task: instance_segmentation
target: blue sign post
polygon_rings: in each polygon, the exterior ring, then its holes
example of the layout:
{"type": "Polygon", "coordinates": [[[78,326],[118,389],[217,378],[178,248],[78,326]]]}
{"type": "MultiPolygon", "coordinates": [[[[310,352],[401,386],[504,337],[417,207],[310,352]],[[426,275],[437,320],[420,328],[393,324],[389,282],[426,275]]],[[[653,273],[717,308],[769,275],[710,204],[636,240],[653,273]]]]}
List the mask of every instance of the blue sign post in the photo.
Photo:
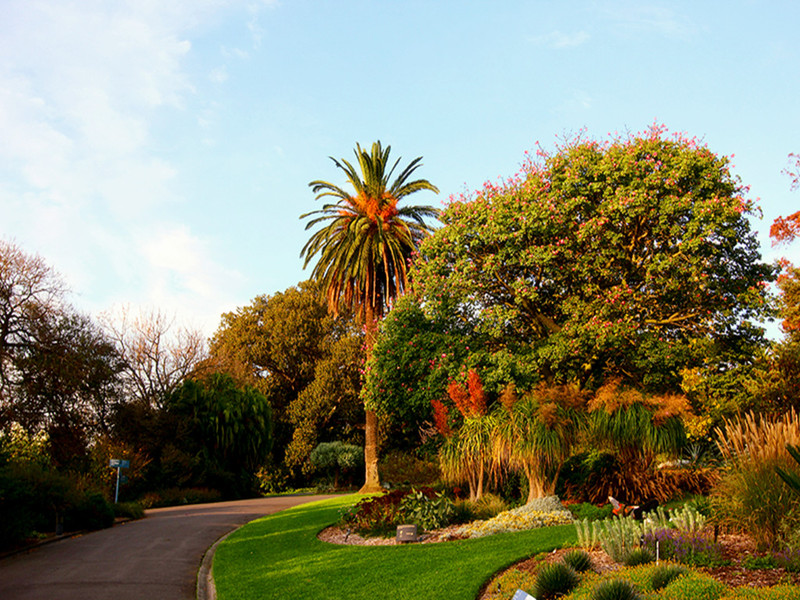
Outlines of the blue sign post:
{"type": "Polygon", "coordinates": [[[116,487],[115,496],[115,504],[118,503],[121,468],[129,468],[130,464],[129,460],[119,459],[110,459],[109,466],[117,469],[116,487]]]}

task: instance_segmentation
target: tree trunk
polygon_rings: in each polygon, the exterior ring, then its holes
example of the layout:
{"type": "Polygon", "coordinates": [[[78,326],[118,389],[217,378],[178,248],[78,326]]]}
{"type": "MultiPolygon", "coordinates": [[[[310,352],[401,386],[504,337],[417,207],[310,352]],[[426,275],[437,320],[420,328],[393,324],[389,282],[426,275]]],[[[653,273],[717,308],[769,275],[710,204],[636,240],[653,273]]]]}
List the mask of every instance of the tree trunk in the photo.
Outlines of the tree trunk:
{"type": "MultiPolygon", "coordinates": [[[[377,434],[378,422],[377,415],[373,410],[365,409],[366,416],[365,427],[365,483],[358,493],[374,493],[383,491],[380,481],[378,466],[378,453],[377,434]]],[[[366,331],[365,340],[367,362],[370,358],[377,335],[377,325],[373,308],[367,303],[365,310],[365,327],[366,331]]]]}
{"type": "Polygon", "coordinates": [[[365,441],[365,483],[358,493],[374,493],[384,491],[380,483],[378,468],[377,433],[377,416],[375,412],[367,409],[366,414],[365,441]]]}

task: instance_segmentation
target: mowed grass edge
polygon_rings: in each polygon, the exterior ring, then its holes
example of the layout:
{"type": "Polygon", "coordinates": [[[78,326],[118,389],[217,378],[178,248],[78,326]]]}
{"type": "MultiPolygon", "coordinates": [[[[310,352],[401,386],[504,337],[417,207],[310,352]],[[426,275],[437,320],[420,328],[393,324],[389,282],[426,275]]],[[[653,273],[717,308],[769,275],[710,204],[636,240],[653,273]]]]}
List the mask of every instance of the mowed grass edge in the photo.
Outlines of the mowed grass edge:
{"type": "Polygon", "coordinates": [[[317,533],[339,519],[339,510],[360,498],[352,495],[298,506],[251,522],[232,534],[218,546],[213,565],[218,600],[258,600],[295,598],[316,598],[328,600],[359,600],[372,597],[393,600],[408,600],[424,598],[431,600],[474,600],[483,584],[496,572],[524,557],[576,543],[575,527],[568,525],[445,543],[395,546],[345,546],[326,543],[317,539],[317,533]]]}

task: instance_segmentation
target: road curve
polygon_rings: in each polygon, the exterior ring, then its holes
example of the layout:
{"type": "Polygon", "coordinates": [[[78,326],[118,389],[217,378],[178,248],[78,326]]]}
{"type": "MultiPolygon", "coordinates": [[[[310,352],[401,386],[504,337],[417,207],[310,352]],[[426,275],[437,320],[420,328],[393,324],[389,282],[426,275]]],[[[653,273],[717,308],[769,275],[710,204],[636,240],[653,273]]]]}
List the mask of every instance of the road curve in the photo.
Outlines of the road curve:
{"type": "Polygon", "coordinates": [[[37,547],[30,551],[0,560],[0,599],[8,600],[191,600],[195,598],[197,572],[205,552],[217,539],[253,519],[304,503],[332,496],[283,496],[278,497],[164,508],[147,511],[146,518],[88,534],[37,547]]]}

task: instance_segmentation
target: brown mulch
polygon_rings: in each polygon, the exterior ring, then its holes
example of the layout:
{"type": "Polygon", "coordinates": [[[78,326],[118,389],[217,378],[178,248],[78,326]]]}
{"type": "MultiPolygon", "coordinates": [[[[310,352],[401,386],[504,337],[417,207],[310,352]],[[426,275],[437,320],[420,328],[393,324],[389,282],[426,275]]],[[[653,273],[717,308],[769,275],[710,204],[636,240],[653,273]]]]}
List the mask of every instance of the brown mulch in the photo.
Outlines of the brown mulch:
{"type": "MultiPolygon", "coordinates": [[[[748,556],[763,556],[764,552],[758,552],[754,543],[748,536],[737,534],[722,534],[718,539],[723,549],[723,556],[732,563],[728,566],[697,569],[732,587],[744,586],[753,587],[765,587],[785,583],[800,585],[800,574],[787,572],[784,568],[764,569],[747,569],[741,565],[748,556]]],[[[319,540],[337,544],[372,545],[395,545],[399,544],[394,537],[384,538],[365,538],[333,525],[318,533],[319,540]]],[[[522,561],[509,568],[536,573],[543,563],[555,562],[571,549],[560,549],[543,556],[538,555],[522,561]]],[[[620,569],[621,565],[615,562],[601,549],[589,553],[595,570],[600,573],[620,569]]],[[[459,539],[454,533],[458,525],[424,534],[419,543],[435,543],[459,539]]]]}

